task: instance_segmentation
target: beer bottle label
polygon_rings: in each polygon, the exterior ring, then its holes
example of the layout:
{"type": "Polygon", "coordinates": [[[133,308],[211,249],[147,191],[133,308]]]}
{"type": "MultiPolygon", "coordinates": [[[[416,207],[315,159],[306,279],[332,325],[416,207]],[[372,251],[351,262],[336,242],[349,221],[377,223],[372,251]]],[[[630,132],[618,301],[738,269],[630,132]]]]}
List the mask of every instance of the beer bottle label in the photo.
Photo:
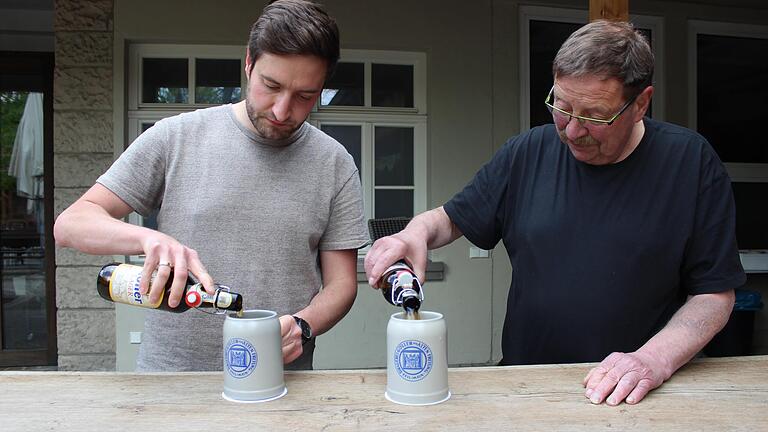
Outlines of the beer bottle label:
{"type": "Polygon", "coordinates": [[[114,270],[110,279],[109,290],[111,299],[115,302],[149,308],[158,308],[163,300],[164,294],[163,290],[160,297],[157,302],[151,304],[149,294],[144,295],[140,294],[140,287],[142,267],[126,264],[121,264],[114,270]]]}

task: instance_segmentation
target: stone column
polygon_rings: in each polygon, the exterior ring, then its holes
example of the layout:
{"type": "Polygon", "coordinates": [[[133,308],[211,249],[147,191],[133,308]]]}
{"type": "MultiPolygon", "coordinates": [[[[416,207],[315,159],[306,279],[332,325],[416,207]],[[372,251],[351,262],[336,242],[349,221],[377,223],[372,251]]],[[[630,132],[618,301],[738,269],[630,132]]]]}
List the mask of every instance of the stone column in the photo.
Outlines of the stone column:
{"type": "MultiPolygon", "coordinates": [[[[55,43],[54,98],[54,211],[57,216],[91,186],[113,161],[113,99],[113,0],[56,0],[54,21],[55,43]]],[[[108,258],[83,254],[70,249],[56,248],[56,290],[58,365],[60,370],[115,370],[115,314],[113,305],[103,300],[97,295],[95,284],[98,269],[108,258]]]]}

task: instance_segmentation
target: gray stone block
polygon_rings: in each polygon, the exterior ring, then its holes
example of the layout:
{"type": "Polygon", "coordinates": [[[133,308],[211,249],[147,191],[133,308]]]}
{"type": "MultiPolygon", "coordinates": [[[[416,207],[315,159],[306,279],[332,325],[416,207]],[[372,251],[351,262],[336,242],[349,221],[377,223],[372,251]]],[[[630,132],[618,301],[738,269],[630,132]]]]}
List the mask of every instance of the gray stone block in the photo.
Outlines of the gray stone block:
{"type": "Polygon", "coordinates": [[[96,288],[96,279],[101,265],[92,267],[57,267],[56,272],[56,305],[60,312],[67,309],[76,310],[83,308],[106,309],[114,309],[114,304],[103,299],[98,294],[96,288]]]}
{"type": "Polygon", "coordinates": [[[100,110],[112,110],[112,67],[56,67],[54,71],[54,110],[69,109],[100,110]]]}
{"type": "Polygon", "coordinates": [[[68,248],[56,247],[55,254],[56,252],[56,264],[58,267],[67,266],[101,266],[104,264],[113,260],[113,256],[105,256],[85,254],[74,249],[68,248]]]}
{"type": "Polygon", "coordinates": [[[58,355],[58,370],[63,371],[116,371],[116,356],[113,354],[93,354],[91,355],[58,355]]]}
{"type": "Polygon", "coordinates": [[[55,52],[57,65],[62,66],[76,66],[95,65],[112,66],[113,40],[112,32],[76,32],[60,31],[55,33],[55,52]]]}
{"type": "Polygon", "coordinates": [[[54,153],[71,153],[84,152],[109,153],[113,152],[113,111],[66,111],[60,110],[55,113],[54,120],[54,153]]]}
{"type": "Polygon", "coordinates": [[[115,354],[115,311],[111,309],[59,309],[57,313],[57,343],[59,355],[106,354],[115,354]]]}
{"type": "Polygon", "coordinates": [[[54,31],[92,30],[90,31],[108,31],[113,29],[113,4],[114,0],[58,0],[55,2],[54,27],[54,31]]]}
{"type": "Polygon", "coordinates": [[[113,153],[64,153],[62,154],[54,154],[54,184],[60,187],[78,187],[89,188],[95,183],[96,179],[108,169],[113,162],[113,153]]]}
{"type": "Polygon", "coordinates": [[[54,188],[54,218],[58,217],[59,214],[77,200],[77,199],[90,188],[66,188],[58,186],[54,188]]]}

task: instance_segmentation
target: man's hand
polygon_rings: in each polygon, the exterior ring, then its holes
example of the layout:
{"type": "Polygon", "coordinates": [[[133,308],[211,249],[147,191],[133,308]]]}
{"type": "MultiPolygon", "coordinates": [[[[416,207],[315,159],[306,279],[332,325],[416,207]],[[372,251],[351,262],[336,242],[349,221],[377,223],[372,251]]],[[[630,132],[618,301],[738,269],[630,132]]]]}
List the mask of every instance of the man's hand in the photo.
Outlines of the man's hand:
{"type": "Polygon", "coordinates": [[[174,274],[168,302],[171,307],[179,306],[188,277],[188,273],[192,273],[200,282],[209,294],[215,294],[214,281],[208,273],[200,260],[196,251],[182,244],[168,235],[155,231],[148,230],[149,234],[143,238],[142,245],[145,257],[140,286],[140,294],[150,293],[150,301],[155,302],[160,298],[172,269],[174,274]],[[150,291],[149,282],[155,269],[157,272],[150,291]]]}
{"type": "Polygon", "coordinates": [[[629,404],[635,404],[641,401],[648,392],[660,386],[671,374],[666,371],[666,367],[657,359],[650,355],[638,351],[631,353],[624,353],[614,352],[607,357],[596,367],[591,370],[584,379],[583,384],[586,388],[585,396],[594,404],[599,404],[606,400],[607,405],[615,406],[625,401],[629,404]]]}
{"type": "Polygon", "coordinates": [[[292,315],[284,315],[279,317],[281,329],[282,348],[284,365],[290,363],[297,359],[303,352],[302,335],[301,329],[292,315]]]}
{"type": "Polygon", "coordinates": [[[396,234],[381,238],[374,243],[372,247],[366,255],[364,265],[368,279],[369,284],[375,288],[380,288],[378,285],[379,280],[386,269],[399,260],[404,258],[412,267],[417,277],[420,281],[424,281],[427,253],[427,245],[425,241],[411,234],[406,229],[396,234]]]}

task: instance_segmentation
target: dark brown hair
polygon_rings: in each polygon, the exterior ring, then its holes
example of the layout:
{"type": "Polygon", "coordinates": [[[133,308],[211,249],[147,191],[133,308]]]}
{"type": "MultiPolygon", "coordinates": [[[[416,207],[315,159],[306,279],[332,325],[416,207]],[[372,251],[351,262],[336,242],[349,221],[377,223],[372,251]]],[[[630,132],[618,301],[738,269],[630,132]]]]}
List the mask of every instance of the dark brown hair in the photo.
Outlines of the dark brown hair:
{"type": "Polygon", "coordinates": [[[642,34],[636,31],[630,23],[599,20],[588,24],[575,31],[562,45],[553,62],[553,77],[594,75],[603,78],[615,78],[623,82],[625,98],[630,98],[638,94],[651,83],[654,69],[654,58],[650,47],[642,34]]]}
{"type": "Polygon", "coordinates": [[[335,20],[327,14],[321,6],[310,1],[300,0],[277,0],[269,3],[264,9],[260,17],[252,26],[249,37],[248,47],[251,58],[251,69],[259,57],[264,53],[279,55],[313,55],[323,59],[327,64],[326,79],[330,77],[336,66],[339,56],[339,33],[335,20]]]}

